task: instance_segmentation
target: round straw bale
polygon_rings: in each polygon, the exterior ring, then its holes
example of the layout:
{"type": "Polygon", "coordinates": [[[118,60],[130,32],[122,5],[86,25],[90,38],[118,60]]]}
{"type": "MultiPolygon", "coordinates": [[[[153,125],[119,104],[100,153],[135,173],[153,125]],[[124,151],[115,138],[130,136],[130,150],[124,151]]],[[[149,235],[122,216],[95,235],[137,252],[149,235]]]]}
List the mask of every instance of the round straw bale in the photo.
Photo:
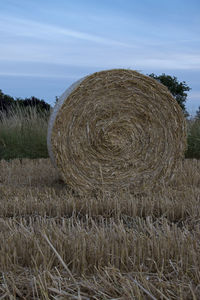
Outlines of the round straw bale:
{"type": "Polygon", "coordinates": [[[120,69],[113,69],[94,73],[81,79],[73,84],[59,99],[50,118],[48,132],[48,147],[50,158],[59,171],[64,181],[73,189],[81,193],[102,189],[113,191],[120,189],[128,188],[132,191],[138,193],[153,189],[163,183],[168,184],[184,155],[186,147],[186,123],[181,108],[165,86],[153,79],[132,70],[120,69]]]}

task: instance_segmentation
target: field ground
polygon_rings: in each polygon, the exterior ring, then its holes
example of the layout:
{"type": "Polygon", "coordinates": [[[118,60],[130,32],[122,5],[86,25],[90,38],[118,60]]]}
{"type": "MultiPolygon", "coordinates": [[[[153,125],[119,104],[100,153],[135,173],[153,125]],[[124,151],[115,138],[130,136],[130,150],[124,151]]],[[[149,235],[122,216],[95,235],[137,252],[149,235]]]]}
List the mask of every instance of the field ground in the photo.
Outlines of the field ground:
{"type": "Polygon", "coordinates": [[[161,191],[153,194],[135,195],[125,192],[114,194],[104,193],[98,196],[81,197],[75,194],[60,181],[57,172],[52,166],[49,159],[40,159],[34,160],[26,159],[9,161],[0,160],[0,299],[123,299],[191,299],[196,300],[200,299],[200,161],[193,159],[186,159],[171,184],[161,191]]]}

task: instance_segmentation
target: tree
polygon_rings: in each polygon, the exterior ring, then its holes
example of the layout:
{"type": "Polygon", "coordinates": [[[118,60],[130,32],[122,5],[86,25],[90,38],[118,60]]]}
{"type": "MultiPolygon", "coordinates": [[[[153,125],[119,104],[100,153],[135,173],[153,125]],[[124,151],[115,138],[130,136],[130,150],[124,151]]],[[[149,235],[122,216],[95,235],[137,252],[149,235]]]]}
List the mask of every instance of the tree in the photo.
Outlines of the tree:
{"type": "Polygon", "coordinates": [[[8,95],[5,95],[2,91],[1,89],[0,91],[0,112],[5,112],[6,114],[11,106],[12,106],[14,102],[14,98],[8,95]]]}
{"type": "Polygon", "coordinates": [[[191,90],[191,88],[187,85],[185,81],[181,82],[178,81],[176,77],[173,77],[164,73],[163,74],[158,76],[153,73],[148,75],[161,83],[166,86],[177,101],[180,106],[182,109],[186,117],[190,116],[189,115],[185,107],[185,103],[187,99],[187,91],[191,90]]]}

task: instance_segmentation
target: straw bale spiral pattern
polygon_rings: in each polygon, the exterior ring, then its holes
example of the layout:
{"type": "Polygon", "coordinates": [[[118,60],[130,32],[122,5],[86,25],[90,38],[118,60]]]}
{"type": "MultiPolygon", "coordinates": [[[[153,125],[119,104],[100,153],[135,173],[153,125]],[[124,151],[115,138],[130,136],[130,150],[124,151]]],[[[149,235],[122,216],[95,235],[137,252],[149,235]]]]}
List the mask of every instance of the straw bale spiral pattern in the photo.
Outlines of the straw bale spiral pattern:
{"type": "Polygon", "coordinates": [[[81,79],[68,89],[60,98],[49,121],[48,140],[48,147],[51,159],[58,168],[64,181],[75,190],[84,193],[98,189],[110,190],[115,191],[123,188],[127,188],[136,193],[150,190],[164,182],[166,183],[170,180],[177,168],[179,162],[183,159],[186,146],[186,127],[184,117],[181,109],[166,87],[149,77],[132,70],[118,69],[98,72],[81,79]]]}

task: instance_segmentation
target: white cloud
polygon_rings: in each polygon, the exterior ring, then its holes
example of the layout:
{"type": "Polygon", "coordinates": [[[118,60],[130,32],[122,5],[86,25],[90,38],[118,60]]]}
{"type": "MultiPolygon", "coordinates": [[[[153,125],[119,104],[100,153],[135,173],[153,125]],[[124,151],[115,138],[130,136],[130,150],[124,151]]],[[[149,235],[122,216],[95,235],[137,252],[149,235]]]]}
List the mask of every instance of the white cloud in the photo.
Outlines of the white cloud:
{"type": "MultiPolygon", "coordinates": [[[[26,76],[50,76],[48,69],[44,69],[43,72],[36,72],[24,67],[24,70],[16,69],[15,62],[40,63],[46,63],[59,66],[59,65],[66,66],[71,65],[79,67],[101,69],[118,67],[131,68],[141,70],[145,69],[172,70],[200,70],[200,55],[189,49],[176,47],[173,41],[169,42],[161,40],[153,40],[146,39],[137,35],[127,42],[125,36],[125,41],[120,41],[106,38],[102,36],[74,30],[68,28],[51,25],[39,22],[0,15],[0,32],[2,36],[2,44],[0,48],[0,65],[4,62],[13,62],[13,70],[8,71],[15,74],[30,74],[26,76]]],[[[3,69],[1,65],[1,73],[6,74],[7,70],[4,63],[3,69]]],[[[62,76],[69,76],[65,74],[62,76]]]]}
{"type": "Polygon", "coordinates": [[[39,72],[35,73],[34,72],[30,73],[24,71],[24,72],[19,71],[19,72],[6,71],[4,72],[0,72],[0,76],[20,77],[27,77],[44,78],[54,78],[54,79],[58,78],[67,79],[71,79],[75,80],[80,77],[81,77],[80,75],[70,74],[61,74],[61,75],[53,73],[53,71],[51,74],[47,73],[43,73],[39,72]]]}
{"type": "Polygon", "coordinates": [[[151,55],[154,56],[154,57],[150,58],[146,58],[137,60],[136,64],[137,66],[146,67],[151,67],[157,69],[163,69],[167,70],[171,69],[188,70],[188,69],[193,70],[200,70],[200,55],[188,54],[180,53],[172,54],[168,53],[167,58],[164,54],[163,57],[157,58],[155,57],[157,55],[151,55]]]}
{"type": "Polygon", "coordinates": [[[54,65],[71,65],[79,67],[100,67],[104,68],[123,67],[142,69],[148,68],[164,70],[200,70],[200,55],[196,54],[180,53],[160,53],[159,49],[156,51],[146,51],[146,49],[137,50],[133,51],[129,49],[121,49],[121,47],[101,46],[103,47],[92,45],[82,45],[78,43],[70,43],[66,41],[62,45],[54,43],[38,43],[28,42],[21,43],[21,42],[13,44],[9,42],[2,45],[0,49],[0,65],[3,61],[5,67],[5,62],[17,62],[29,62],[48,63],[54,65]]]}
{"type": "Polygon", "coordinates": [[[97,35],[93,35],[85,32],[78,31],[63,27],[41,23],[42,22],[36,22],[24,19],[20,19],[12,17],[7,17],[0,15],[0,27],[1,27],[0,31],[17,36],[30,37],[40,39],[40,38],[49,40],[61,38],[73,38],[101,44],[117,46],[128,47],[131,45],[122,42],[106,38],[97,35]]]}

